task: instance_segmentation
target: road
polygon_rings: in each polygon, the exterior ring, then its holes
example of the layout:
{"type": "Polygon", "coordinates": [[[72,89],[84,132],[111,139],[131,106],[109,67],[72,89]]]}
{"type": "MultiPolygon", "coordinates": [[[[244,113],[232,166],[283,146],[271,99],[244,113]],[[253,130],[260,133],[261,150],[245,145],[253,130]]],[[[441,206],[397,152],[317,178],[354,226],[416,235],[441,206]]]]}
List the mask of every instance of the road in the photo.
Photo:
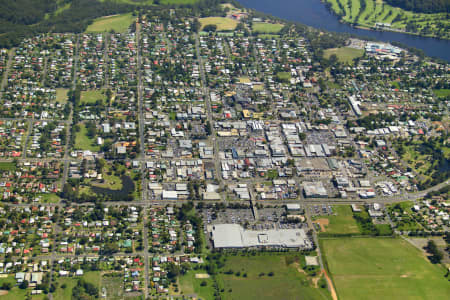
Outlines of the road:
{"type": "MultiPolygon", "coordinates": [[[[206,77],[205,73],[203,60],[201,56],[201,53],[199,45],[199,37],[197,33],[195,36],[195,45],[199,68],[202,85],[202,89],[204,97],[207,115],[207,119],[211,127],[211,133],[208,139],[213,146],[214,155],[215,177],[219,182],[220,188],[223,189],[223,185],[221,173],[221,168],[219,155],[219,151],[218,143],[216,137],[217,135],[214,126],[213,116],[211,106],[211,102],[209,89],[207,85],[206,77]]],[[[221,194],[222,200],[225,200],[222,192],[221,194]]]]}
{"type": "MultiPolygon", "coordinates": [[[[137,50],[137,69],[138,87],[137,91],[138,95],[138,111],[139,129],[140,151],[140,158],[141,162],[140,164],[142,180],[141,184],[142,188],[141,199],[145,206],[149,205],[148,200],[147,193],[147,181],[146,176],[145,163],[144,163],[146,154],[145,149],[145,127],[144,110],[143,95],[142,68],[141,70],[142,63],[142,59],[140,51],[141,47],[140,48],[141,38],[140,39],[141,31],[141,27],[138,21],[136,24],[136,40],[137,50]]],[[[148,221],[146,211],[144,214],[143,234],[144,254],[145,278],[144,295],[147,299],[149,295],[148,288],[150,284],[149,271],[148,225],[148,221]]]]}

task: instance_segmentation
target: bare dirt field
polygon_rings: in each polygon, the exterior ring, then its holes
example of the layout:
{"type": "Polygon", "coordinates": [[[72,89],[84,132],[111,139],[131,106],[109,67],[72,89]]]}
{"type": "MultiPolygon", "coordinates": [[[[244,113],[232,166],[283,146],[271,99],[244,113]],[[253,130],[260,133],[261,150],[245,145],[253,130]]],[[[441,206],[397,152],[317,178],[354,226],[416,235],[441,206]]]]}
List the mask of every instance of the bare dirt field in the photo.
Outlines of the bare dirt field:
{"type": "Polygon", "coordinates": [[[325,218],[321,219],[318,219],[313,222],[316,223],[320,225],[321,229],[322,232],[326,232],[326,226],[330,225],[329,224],[329,220],[325,218]]]}

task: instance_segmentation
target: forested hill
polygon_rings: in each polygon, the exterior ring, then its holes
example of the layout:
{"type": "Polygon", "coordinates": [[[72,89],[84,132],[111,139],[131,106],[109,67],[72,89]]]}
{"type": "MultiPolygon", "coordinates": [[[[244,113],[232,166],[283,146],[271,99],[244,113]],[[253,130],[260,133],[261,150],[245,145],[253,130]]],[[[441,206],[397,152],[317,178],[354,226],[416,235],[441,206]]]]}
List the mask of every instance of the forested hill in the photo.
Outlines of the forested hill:
{"type": "Polygon", "coordinates": [[[399,7],[407,10],[416,12],[427,13],[450,12],[450,0],[385,0],[385,2],[393,6],[399,7]]]}
{"type": "Polygon", "coordinates": [[[50,32],[82,32],[94,18],[107,15],[128,12],[134,10],[136,6],[113,1],[84,0],[0,0],[0,48],[4,47],[8,48],[17,45],[25,36],[29,36],[34,34],[50,32]]]}

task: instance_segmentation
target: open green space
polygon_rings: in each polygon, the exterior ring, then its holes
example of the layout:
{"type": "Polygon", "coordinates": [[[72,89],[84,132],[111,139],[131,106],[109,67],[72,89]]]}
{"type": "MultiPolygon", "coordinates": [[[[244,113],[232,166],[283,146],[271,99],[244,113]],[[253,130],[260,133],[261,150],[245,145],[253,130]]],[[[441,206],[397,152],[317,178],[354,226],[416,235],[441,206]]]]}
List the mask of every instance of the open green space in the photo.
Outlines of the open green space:
{"type": "Polygon", "coordinates": [[[347,47],[342,47],[340,48],[333,48],[324,50],[324,57],[328,59],[330,58],[330,56],[334,54],[340,62],[345,63],[353,63],[353,59],[364,56],[364,50],[347,47]]]}
{"type": "Polygon", "coordinates": [[[285,82],[289,82],[291,78],[291,73],[289,72],[278,72],[276,75],[277,79],[280,81],[285,82]]]}
{"type": "Polygon", "coordinates": [[[75,149],[84,150],[88,150],[96,152],[100,150],[100,148],[96,143],[96,139],[94,138],[89,138],[87,134],[87,130],[86,126],[82,123],[78,125],[80,129],[77,133],[76,131],[75,142],[75,146],[74,144],[75,149]]]}
{"type": "Polygon", "coordinates": [[[450,284],[444,276],[446,272],[440,265],[432,265],[419,250],[403,240],[392,238],[337,238],[321,240],[322,248],[329,272],[332,278],[339,298],[348,300],[357,299],[446,299],[450,293],[450,284]]]}
{"type": "Polygon", "coordinates": [[[207,17],[205,18],[200,18],[199,20],[201,24],[201,26],[202,30],[205,26],[210,25],[216,25],[217,27],[217,31],[230,31],[235,29],[238,23],[236,20],[230,18],[218,17],[207,17]]]}
{"type": "Polygon", "coordinates": [[[133,13],[127,13],[127,14],[108,16],[95,19],[92,24],[87,27],[86,32],[90,33],[107,32],[112,30],[116,32],[125,32],[135,20],[137,18],[131,14],[133,13]]]}
{"type": "Polygon", "coordinates": [[[377,25],[384,24],[380,28],[386,30],[399,30],[426,36],[436,36],[442,38],[450,38],[450,32],[445,29],[450,23],[446,13],[417,13],[412,11],[408,11],[401,8],[392,6],[381,0],[325,0],[329,4],[331,10],[343,21],[364,28],[373,28],[377,25]]]}
{"type": "Polygon", "coordinates": [[[297,253],[288,253],[284,254],[274,253],[259,253],[254,256],[250,255],[246,256],[237,255],[235,256],[231,255],[227,256],[224,267],[220,269],[221,273],[217,276],[217,280],[220,286],[224,288],[223,299],[306,299],[310,300],[315,299],[330,299],[331,296],[326,288],[315,287],[312,281],[312,277],[308,276],[301,268],[300,258],[303,257],[297,253]],[[225,274],[230,272],[231,270],[234,274],[225,274]],[[290,261],[289,256],[292,256],[290,261]]]}
{"type": "Polygon", "coordinates": [[[214,293],[213,280],[210,278],[196,278],[195,275],[198,274],[205,274],[205,270],[193,270],[189,271],[178,279],[179,287],[180,291],[181,291],[186,295],[191,295],[195,293],[201,299],[214,299],[214,293]],[[206,282],[206,285],[202,285],[202,282],[206,282]]]}
{"type": "MultiPolygon", "coordinates": [[[[27,291],[28,290],[22,289],[21,289],[17,286],[16,286],[12,288],[7,292],[8,293],[4,292],[0,295],[0,299],[24,299],[26,295],[27,291]]],[[[17,282],[12,274],[8,275],[4,274],[7,276],[0,278],[0,285],[1,287],[4,283],[8,283],[14,286],[17,282]]]]}
{"type": "Polygon", "coordinates": [[[448,99],[450,96],[450,89],[437,89],[433,90],[434,93],[437,97],[442,98],[448,99]]]}
{"type": "Polygon", "coordinates": [[[0,170],[3,171],[12,171],[16,169],[16,164],[13,162],[0,162],[0,170]]]}
{"type": "Polygon", "coordinates": [[[107,292],[107,298],[113,300],[125,299],[124,298],[123,275],[120,273],[116,273],[117,276],[105,276],[102,277],[102,288],[105,288],[107,292]]]}
{"type": "Polygon", "coordinates": [[[102,90],[90,90],[88,91],[82,91],[81,93],[80,102],[83,104],[95,104],[96,101],[100,100],[104,102],[106,100],[106,96],[104,95],[102,90]]]}
{"type": "Polygon", "coordinates": [[[94,284],[100,291],[100,276],[101,276],[99,271],[88,271],[83,276],[79,277],[60,277],[56,279],[58,286],[57,290],[53,294],[53,300],[64,300],[72,298],[72,290],[76,285],[79,279],[83,279],[87,282],[94,284]],[[65,285],[65,288],[62,286],[65,285]]]}
{"type": "Polygon", "coordinates": [[[254,22],[252,28],[254,32],[261,33],[277,33],[285,26],[282,24],[277,24],[262,22],[254,22]]]}
{"type": "Polygon", "coordinates": [[[66,103],[68,99],[68,91],[70,90],[62,88],[58,88],[57,90],[56,88],[56,101],[62,104],[66,103]]]}
{"type": "Polygon", "coordinates": [[[357,223],[353,217],[353,213],[351,207],[347,205],[337,205],[332,208],[335,215],[319,217],[324,219],[328,219],[329,224],[325,226],[325,234],[359,234],[360,232],[357,223]]]}
{"type": "Polygon", "coordinates": [[[60,202],[61,198],[56,194],[54,193],[47,193],[43,194],[40,194],[42,201],[42,202],[47,203],[56,203],[60,202]]]}

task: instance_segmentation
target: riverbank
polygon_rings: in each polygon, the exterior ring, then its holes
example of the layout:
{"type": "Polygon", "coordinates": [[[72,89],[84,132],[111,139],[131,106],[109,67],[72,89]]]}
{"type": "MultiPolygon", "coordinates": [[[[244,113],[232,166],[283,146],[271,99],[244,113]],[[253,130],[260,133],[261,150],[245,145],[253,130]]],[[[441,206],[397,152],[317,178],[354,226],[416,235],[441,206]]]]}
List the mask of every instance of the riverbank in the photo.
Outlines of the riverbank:
{"type": "Polygon", "coordinates": [[[354,27],[366,30],[386,31],[397,32],[425,37],[450,40],[450,32],[444,29],[450,22],[447,18],[447,14],[441,13],[428,14],[411,12],[386,4],[382,1],[374,0],[320,0],[329,11],[342,22],[354,27]]]}
{"type": "Polygon", "coordinates": [[[371,39],[388,43],[395,43],[422,50],[427,56],[440,58],[450,63],[450,40],[445,40],[391,31],[379,31],[362,29],[356,28],[346,23],[339,22],[338,18],[327,9],[324,3],[319,0],[280,0],[276,2],[269,0],[238,0],[244,6],[279,18],[304,24],[308,26],[333,32],[338,32],[351,34],[363,39],[371,39]]]}

